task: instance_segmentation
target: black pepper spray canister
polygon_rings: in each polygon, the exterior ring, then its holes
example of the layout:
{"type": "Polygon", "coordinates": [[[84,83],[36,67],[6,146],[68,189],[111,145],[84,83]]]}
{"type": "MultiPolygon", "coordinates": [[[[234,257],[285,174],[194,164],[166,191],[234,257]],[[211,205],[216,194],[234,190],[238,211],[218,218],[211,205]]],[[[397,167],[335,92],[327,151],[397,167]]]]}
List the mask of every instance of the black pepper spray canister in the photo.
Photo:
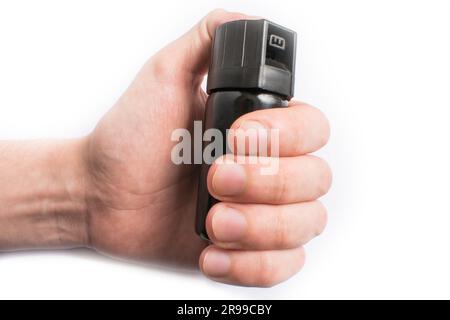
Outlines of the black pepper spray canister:
{"type": "MultiPolygon", "coordinates": [[[[226,132],[237,118],[245,114],[257,110],[282,107],[286,107],[294,92],[294,80],[296,48],[296,33],[279,25],[266,20],[238,20],[223,24],[216,29],[212,51],[212,55],[207,82],[207,92],[209,96],[206,105],[206,110],[203,130],[214,128],[220,130],[226,142],[226,132]]],[[[207,176],[210,165],[203,163],[201,169],[198,194],[196,226],[196,232],[203,238],[208,240],[205,223],[208,212],[213,205],[219,201],[209,194],[207,186],[207,176]]],[[[225,144],[221,153],[213,155],[216,159],[227,152],[225,144]]],[[[204,149],[208,144],[204,143],[204,149]]]]}

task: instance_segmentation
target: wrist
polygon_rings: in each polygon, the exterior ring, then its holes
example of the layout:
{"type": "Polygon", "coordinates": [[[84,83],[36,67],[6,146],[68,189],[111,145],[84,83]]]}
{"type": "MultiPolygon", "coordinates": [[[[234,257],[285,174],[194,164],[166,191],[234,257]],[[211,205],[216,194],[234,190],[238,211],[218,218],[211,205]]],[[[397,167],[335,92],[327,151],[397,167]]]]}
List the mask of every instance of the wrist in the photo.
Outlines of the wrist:
{"type": "Polygon", "coordinates": [[[88,220],[87,203],[86,199],[87,191],[88,172],[85,159],[86,151],[86,139],[77,139],[55,142],[51,149],[55,156],[49,155],[49,161],[53,161],[54,171],[53,170],[54,180],[53,188],[48,188],[49,192],[46,201],[41,208],[45,215],[45,210],[56,228],[55,233],[57,237],[56,241],[58,246],[63,248],[74,247],[83,247],[89,245],[89,239],[87,222],[88,220]]]}
{"type": "Polygon", "coordinates": [[[81,247],[88,244],[87,230],[86,190],[87,172],[84,159],[85,139],[57,141],[12,142],[0,144],[0,250],[8,250],[81,247]]]}

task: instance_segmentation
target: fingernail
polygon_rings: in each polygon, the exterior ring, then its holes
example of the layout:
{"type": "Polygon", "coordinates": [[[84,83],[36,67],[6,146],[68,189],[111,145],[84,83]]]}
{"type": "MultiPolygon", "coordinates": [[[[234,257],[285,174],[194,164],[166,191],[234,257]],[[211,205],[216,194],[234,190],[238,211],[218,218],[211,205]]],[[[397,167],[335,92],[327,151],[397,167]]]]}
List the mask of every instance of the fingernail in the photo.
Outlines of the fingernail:
{"type": "Polygon", "coordinates": [[[240,165],[234,162],[225,162],[218,165],[213,177],[212,182],[212,186],[215,192],[220,195],[225,196],[231,196],[239,194],[243,192],[245,187],[246,181],[246,174],[244,168],[240,165]]]}
{"type": "Polygon", "coordinates": [[[203,265],[203,271],[207,276],[214,277],[222,277],[228,274],[231,265],[231,261],[229,255],[222,251],[214,249],[210,249],[206,254],[204,258],[203,265]]]}
{"type": "Polygon", "coordinates": [[[214,236],[218,241],[225,242],[235,242],[243,238],[246,232],[247,226],[247,222],[244,216],[240,211],[228,207],[225,209],[221,209],[214,214],[212,218],[212,229],[214,236]]]}
{"type": "Polygon", "coordinates": [[[234,152],[237,154],[242,154],[266,156],[268,151],[264,148],[268,146],[268,137],[269,131],[265,125],[260,122],[252,120],[247,120],[242,122],[239,127],[236,131],[233,138],[233,142],[238,143],[234,148],[234,152]],[[241,144],[239,146],[239,140],[241,144]]]}

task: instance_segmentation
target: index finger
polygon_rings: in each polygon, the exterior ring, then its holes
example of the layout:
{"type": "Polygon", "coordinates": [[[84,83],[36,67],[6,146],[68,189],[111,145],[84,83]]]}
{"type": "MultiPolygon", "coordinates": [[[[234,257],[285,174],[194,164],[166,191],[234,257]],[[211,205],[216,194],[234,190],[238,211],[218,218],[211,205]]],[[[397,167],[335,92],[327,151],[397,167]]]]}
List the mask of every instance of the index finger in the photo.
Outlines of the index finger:
{"type": "MultiPolygon", "coordinates": [[[[234,145],[234,153],[250,155],[255,155],[254,151],[249,146],[252,140],[258,139],[260,142],[262,138],[260,129],[268,133],[263,135],[267,142],[268,150],[270,150],[274,141],[270,141],[276,136],[271,136],[270,130],[274,129],[278,129],[278,156],[285,157],[297,156],[307,154],[318,150],[326,144],[329,138],[330,132],[329,122],[323,113],[318,109],[304,103],[298,102],[290,102],[289,107],[285,108],[277,108],[260,110],[249,113],[242,116],[233,123],[230,133],[228,137],[230,145],[234,145]],[[238,143],[236,139],[241,139],[245,136],[246,148],[237,148],[238,143]],[[246,132],[260,132],[255,135],[246,134],[246,132]]],[[[267,155],[271,155],[269,151],[267,155]]]]}

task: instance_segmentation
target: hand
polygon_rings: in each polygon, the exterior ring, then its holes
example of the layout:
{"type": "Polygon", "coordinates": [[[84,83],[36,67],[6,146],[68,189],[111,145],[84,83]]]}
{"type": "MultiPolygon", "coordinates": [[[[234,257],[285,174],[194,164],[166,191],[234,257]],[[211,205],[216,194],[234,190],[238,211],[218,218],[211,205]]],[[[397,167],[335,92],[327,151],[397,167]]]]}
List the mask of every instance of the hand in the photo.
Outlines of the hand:
{"type": "Polygon", "coordinates": [[[269,286],[284,280],[297,272],[304,263],[303,245],[322,231],[326,221],[326,210],[316,199],[326,193],[331,183],[330,169],[323,160],[307,154],[321,148],[327,141],[329,134],[328,123],[320,111],[305,104],[293,102],[289,108],[253,112],[238,119],[233,127],[237,127],[247,120],[258,122],[268,128],[280,128],[280,170],[277,176],[261,176],[255,165],[213,164],[208,177],[211,194],[224,201],[212,208],[207,220],[207,230],[213,244],[209,245],[200,239],[194,232],[198,177],[198,168],[193,165],[174,165],[170,157],[174,143],[170,139],[172,131],[178,128],[192,128],[194,120],[202,120],[207,96],[200,87],[207,69],[212,38],[215,28],[226,21],[249,18],[241,14],[213,11],[185,35],[162,50],[148,61],[129,88],[86,141],[86,162],[88,175],[87,192],[87,224],[88,245],[105,254],[130,259],[184,265],[200,264],[201,270],[209,277],[222,282],[254,286],[269,286]]]}

